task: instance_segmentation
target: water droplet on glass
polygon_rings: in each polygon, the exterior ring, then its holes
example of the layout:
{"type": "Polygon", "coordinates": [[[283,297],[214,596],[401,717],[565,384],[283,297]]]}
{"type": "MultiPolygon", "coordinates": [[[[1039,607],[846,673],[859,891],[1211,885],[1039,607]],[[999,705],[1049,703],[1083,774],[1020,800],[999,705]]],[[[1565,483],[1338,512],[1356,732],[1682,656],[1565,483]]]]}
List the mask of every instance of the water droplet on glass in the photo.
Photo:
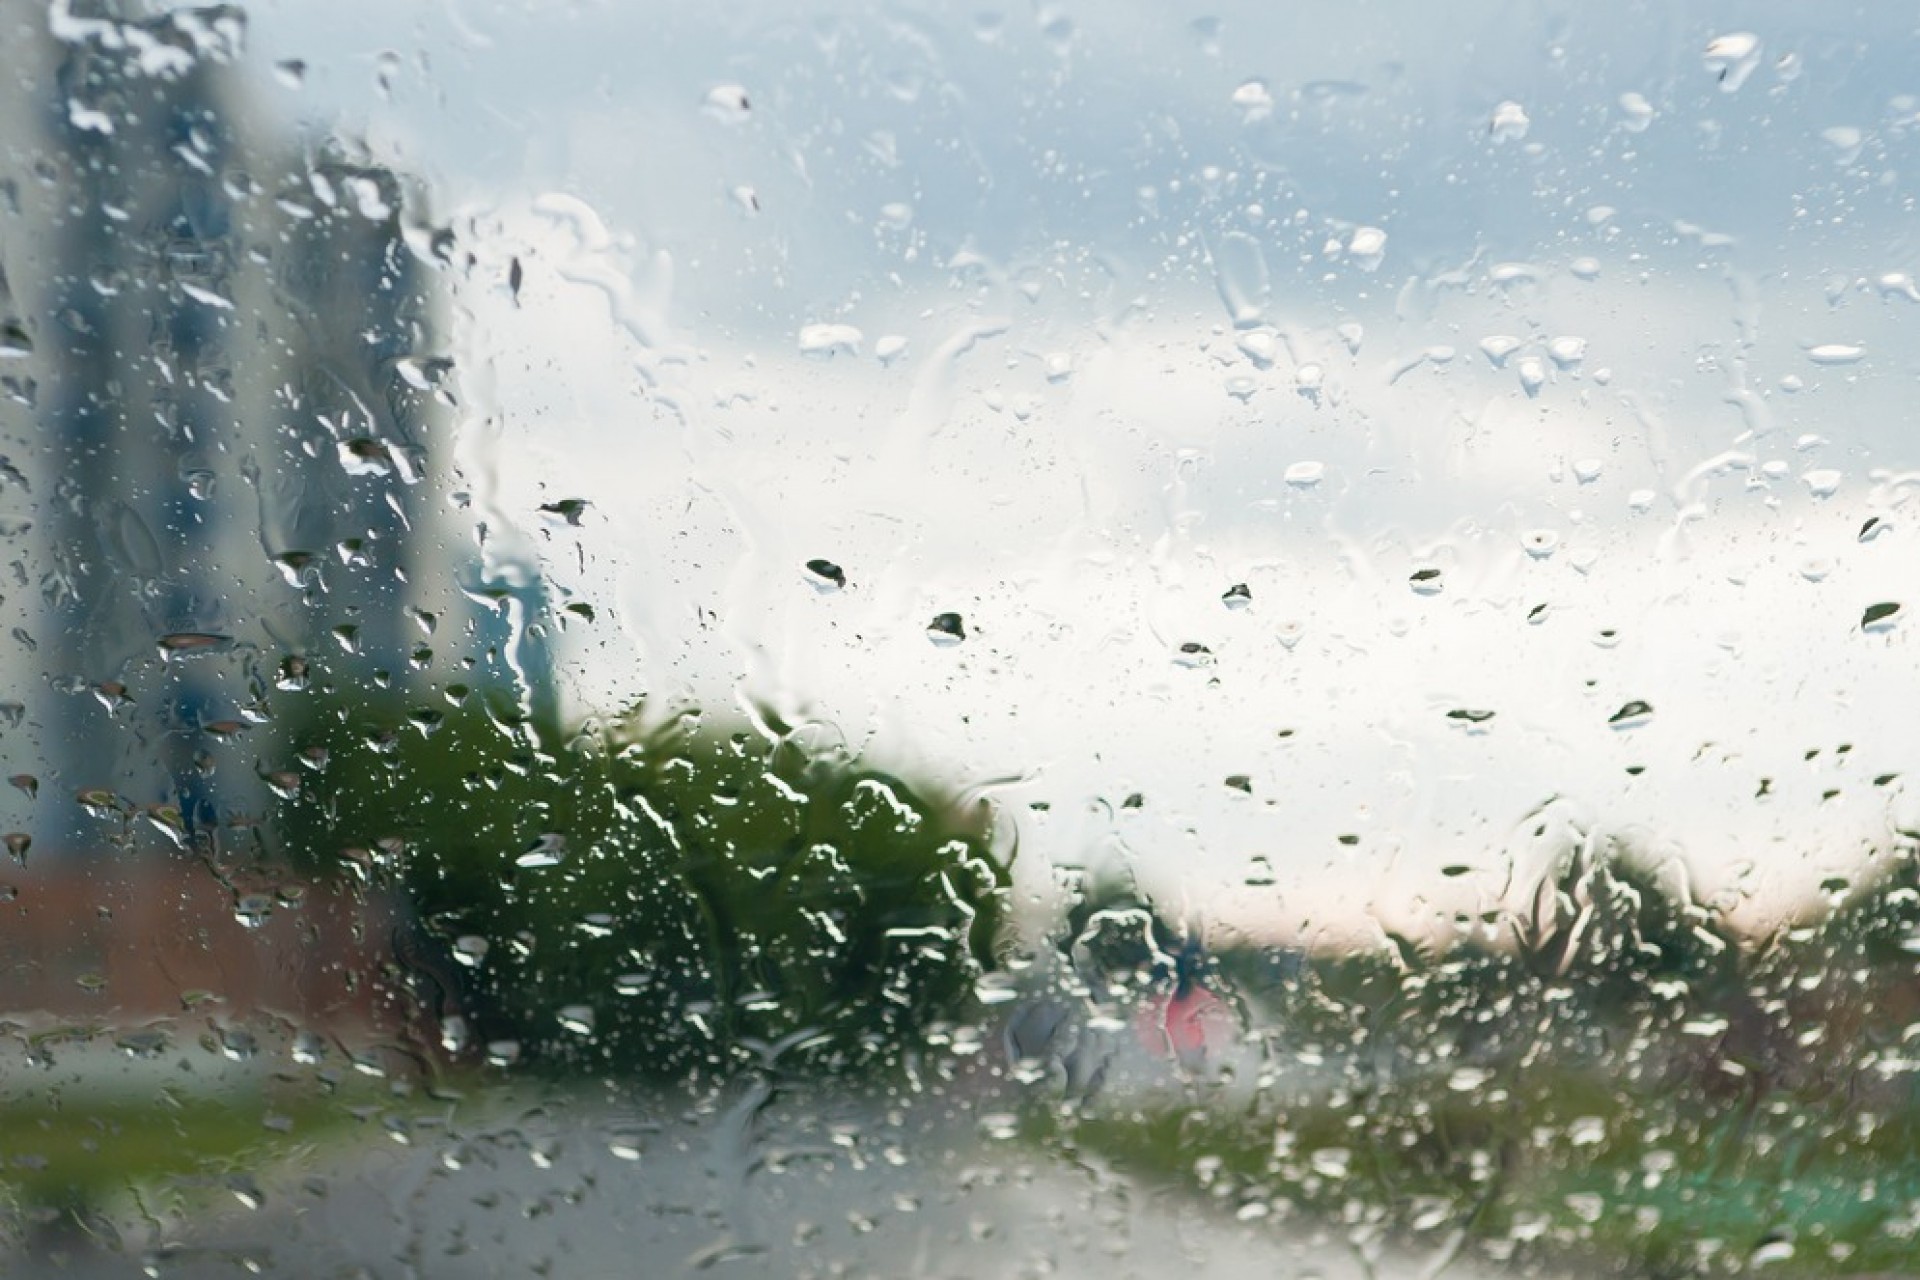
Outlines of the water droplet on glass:
{"type": "Polygon", "coordinates": [[[1859,128],[1850,126],[1833,126],[1822,131],[1820,137],[1834,153],[1835,163],[1843,167],[1853,165],[1859,158],[1864,146],[1864,134],[1859,128]]]}
{"type": "Polygon", "coordinates": [[[1414,571],[1409,578],[1411,589],[1417,593],[1425,595],[1434,595],[1443,591],[1442,571],[1435,567],[1423,567],[1414,571]]]}
{"type": "Polygon", "coordinates": [[[813,559],[806,562],[805,568],[807,581],[822,593],[837,591],[844,588],[847,582],[844,572],[840,566],[826,559],[813,559]]]}
{"type": "Polygon", "coordinates": [[[1235,327],[1253,327],[1260,323],[1268,299],[1270,286],[1268,266],[1260,243],[1244,233],[1230,232],[1213,245],[1211,255],[1218,293],[1235,327]]]}
{"type": "Polygon", "coordinates": [[[708,115],[726,124],[739,124],[749,117],[751,110],[751,99],[745,87],[736,83],[725,83],[713,87],[706,95],[703,106],[708,115]]]}
{"type": "Polygon", "coordinates": [[[1489,271],[1489,280],[1503,289],[1532,284],[1538,281],[1541,275],[1540,270],[1531,263],[1521,262],[1502,262],[1494,265],[1489,271]]]}
{"type": "Polygon", "coordinates": [[[1020,1129],[1019,1119],[1016,1115],[1006,1112],[990,1112],[979,1115],[976,1123],[983,1136],[993,1141],[1009,1141],[1018,1136],[1020,1129]]]}
{"type": "Polygon", "coordinates": [[[226,652],[233,647],[233,639],[228,636],[197,632],[181,632],[163,635],[158,642],[159,654],[163,661],[173,661],[226,652]]]}
{"type": "Polygon", "coordinates": [[[953,612],[944,612],[935,616],[927,626],[926,633],[929,640],[940,646],[950,646],[959,644],[966,638],[963,621],[960,614],[953,612]]]}
{"type": "Polygon", "coordinates": [[[13,358],[25,358],[33,353],[33,344],[29,336],[17,321],[0,322],[0,359],[13,358]]]}
{"type": "Polygon", "coordinates": [[[1280,345],[1277,333],[1271,328],[1261,327],[1241,331],[1236,338],[1236,346],[1258,367],[1264,369],[1271,366],[1279,352],[1280,345]]]}
{"type": "Polygon", "coordinates": [[[564,1029],[579,1035],[592,1035],[595,1022],[594,1010],[590,1006],[582,1004],[571,1004],[560,1008],[556,1015],[558,1021],[564,1029]]]}
{"type": "Polygon", "coordinates": [[[32,843],[31,837],[27,833],[13,832],[0,837],[0,843],[4,843],[6,850],[16,863],[24,865],[32,843]]]}
{"type": "Polygon", "coordinates": [[[34,775],[23,773],[10,776],[8,780],[10,784],[18,790],[30,800],[37,798],[38,780],[34,775]]]}
{"type": "Polygon", "coordinates": [[[1833,469],[1815,469],[1805,473],[1802,478],[1812,496],[1819,498],[1831,497],[1841,486],[1843,478],[1841,471],[1833,469]]]}
{"type": "Polygon", "coordinates": [[[185,848],[187,841],[187,829],[184,816],[178,806],[167,804],[148,805],[141,810],[141,815],[151,827],[172,840],[176,846],[185,848]]]}
{"type": "Polygon", "coordinates": [[[1484,1087],[1493,1077],[1491,1072],[1482,1067],[1458,1067],[1448,1075],[1447,1083],[1450,1090],[1461,1093],[1471,1093],[1484,1087]]]}
{"type": "Polygon", "coordinates": [[[1639,93],[1629,92],[1621,95],[1618,100],[1618,107],[1622,117],[1622,127],[1631,132],[1637,133],[1644,132],[1650,125],[1656,112],[1649,100],[1639,93]]]}
{"type": "Polygon", "coordinates": [[[1211,665],[1214,659],[1211,650],[1204,644],[1189,641],[1182,643],[1178,648],[1173,659],[1176,665],[1191,668],[1197,668],[1211,665]]]}
{"type": "Polygon", "coordinates": [[[1230,609],[1238,610],[1246,607],[1252,602],[1252,593],[1246,583],[1236,583],[1231,586],[1223,593],[1222,601],[1230,609]]]}
{"type": "Polygon", "coordinates": [[[1311,488],[1319,484],[1324,476],[1325,468],[1323,463],[1313,460],[1304,460],[1291,463],[1284,472],[1284,481],[1294,487],[1304,489],[1311,488]]]}
{"type": "Polygon", "coordinates": [[[76,801],[89,815],[102,820],[120,820],[126,817],[129,811],[125,802],[115,793],[107,788],[83,788],[76,795],[76,801]]]}
{"type": "Polygon", "coordinates": [[[320,585],[320,559],[314,553],[302,550],[293,550],[273,556],[272,562],[289,586],[299,589],[320,585]]]}
{"type": "Polygon", "coordinates": [[[1522,388],[1529,398],[1537,396],[1547,380],[1546,362],[1537,356],[1530,355],[1522,358],[1517,365],[1517,377],[1522,388]]]}
{"type": "Polygon", "coordinates": [[[1883,297],[1901,297],[1914,302],[1920,302],[1920,287],[1909,273],[1903,271],[1887,272],[1880,276],[1877,282],[1878,289],[1883,297]]]}
{"type": "Polygon", "coordinates": [[[289,692],[298,692],[308,688],[309,670],[307,661],[303,657],[291,656],[284,659],[280,665],[275,684],[278,689],[289,692]]]}
{"type": "Polygon", "coordinates": [[[1620,729],[1628,729],[1640,727],[1649,721],[1653,713],[1653,707],[1643,700],[1630,700],[1621,706],[1607,721],[1610,726],[1620,729]]]}
{"type": "Polygon", "coordinates": [[[1561,369],[1569,369],[1581,363],[1585,356],[1587,344],[1584,338],[1573,336],[1560,336],[1552,339],[1548,344],[1548,354],[1561,369]]]}
{"type": "Polygon", "coordinates": [[[539,505],[538,509],[542,516],[554,522],[578,528],[589,503],[582,499],[572,498],[539,505]]]}
{"type": "Polygon", "coordinates": [[[111,713],[115,714],[132,705],[134,701],[125,684],[117,681],[104,681],[92,686],[92,692],[97,702],[111,713]]]}
{"type": "Polygon", "coordinates": [[[4,394],[7,398],[29,409],[37,408],[38,381],[30,377],[0,376],[0,394],[4,394]]]}
{"type": "Polygon", "coordinates": [[[563,833],[543,833],[527,847],[515,860],[517,867],[533,869],[550,868],[563,862],[567,855],[567,839],[563,833]]]}
{"type": "Polygon", "coordinates": [[[862,331],[851,325],[836,323],[817,323],[805,326],[799,331],[798,342],[801,354],[816,358],[830,358],[837,354],[858,355],[863,339],[862,331]]]}
{"type": "Polygon", "coordinates": [[[1545,559],[1552,556],[1560,544],[1560,535],[1552,530],[1538,529],[1525,532],[1521,537],[1522,545],[1529,556],[1535,559],[1545,559]]]}
{"type": "Polygon", "coordinates": [[[322,1062],[328,1055],[330,1048],[325,1039],[314,1031],[303,1029],[295,1034],[289,1049],[289,1053],[294,1062],[300,1065],[316,1065],[322,1062]]]}
{"type": "Polygon", "coordinates": [[[1233,105],[1241,109],[1245,113],[1244,117],[1248,122],[1264,118],[1271,113],[1275,101],[1266,83],[1258,78],[1244,82],[1233,91],[1230,100],[1233,105]]]}
{"type": "Polygon", "coordinates": [[[1482,339],[1479,344],[1480,349],[1494,367],[1503,367],[1510,356],[1524,345],[1519,339],[1508,335],[1491,335],[1482,339]]]}
{"type": "Polygon", "coordinates": [[[358,479],[380,479],[393,475],[395,470],[395,455],[387,443],[367,437],[357,437],[339,443],[336,450],[337,461],[345,475],[358,479]]]}
{"type": "Polygon", "coordinates": [[[1317,405],[1320,401],[1324,386],[1325,370],[1320,364],[1311,362],[1300,365],[1295,373],[1295,385],[1297,393],[1302,397],[1317,405]]]}
{"type": "Polygon", "coordinates": [[[1865,353],[1864,347],[1850,344],[1820,344],[1809,348],[1806,353],[1809,360],[1816,364],[1826,366],[1837,366],[1854,364],[1861,360],[1865,353]]]}
{"type": "Polygon", "coordinates": [[[1891,630],[1902,607],[1898,602],[1879,602],[1867,606],[1863,612],[1861,623],[1862,630],[1872,632],[1891,630]]]}
{"type": "Polygon", "coordinates": [[[465,1018],[457,1014],[447,1016],[442,1022],[440,1030],[440,1045],[443,1050],[456,1056],[464,1053],[470,1041],[470,1028],[465,1018]]]}
{"type": "Polygon", "coordinates": [[[1371,272],[1377,269],[1383,260],[1387,239],[1386,231],[1370,226],[1360,226],[1353,231],[1346,247],[1347,256],[1362,270],[1371,272]]]}
{"type": "Polygon", "coordinates": [[[165,1031],[155,1028],[126,1031],[115,1038],[114,1045],[130,1058],[149,1060],[156,1059],[167,1051],[171,1042],[165,1031]]]}
{"type": "Polygon", "coordinates": [[[246,1174],[228,1174],[224,1180],[228,1189],[242,1206],[251,1211],[258,1211],[264,1203],[264,1194],[254,1179],[246,1174]]]}
{"type": "Polygon", "coordinates": [[[1337,1147],[1322,1147],[1313,1151],[1309,1159],[1309,1164],[1312,1171],[1322,1177],[1330,1179],[1343,1179],[1348,1175],[1352,1154],[1349,1149],[1337,1147]]]}
{"type": "Polygon", "coordinates": [[[273,912],[274,904],[271,896],[261,893],[244,893],[236,896],[234,911],[235,919],[246,929],[259,929],[265,925],[273,912]]]}
{"type": "Polygon", "coordinates": [[[1704,49],[1703,62],[1706,70],[1717,77],[1721,91],[1730,93],[1738,90],[1758,65],[1761,46],[1760,38],[1753,33],[1737,32],[1713,38],[1704,49]]]}
{"type": "Polygon", "coordinates": [[[1521,104],[1508,100],[1498,104],[1492,114],[1489,126],[1490,137],[1497,143],[1517,142],[1525,138],[1530,126],[1530,120],[1521,104]]]}

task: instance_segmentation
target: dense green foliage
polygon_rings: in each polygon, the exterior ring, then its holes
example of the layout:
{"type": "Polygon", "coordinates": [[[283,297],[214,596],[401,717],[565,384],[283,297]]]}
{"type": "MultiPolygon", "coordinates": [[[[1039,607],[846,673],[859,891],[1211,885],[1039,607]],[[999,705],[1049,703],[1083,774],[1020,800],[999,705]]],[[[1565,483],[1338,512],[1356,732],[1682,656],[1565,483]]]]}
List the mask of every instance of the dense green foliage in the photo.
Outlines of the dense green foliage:
{"type": "Polygon", "coordinates": [[[753,733],[712,731],[684,720],[645,730],[637,718],[591,729],[548,751],[556,736],[472,697],[448,712],[409,716],[403,708],[315,699],[293,729],[294,746],[319,767],[280,816],[278,838],[293,861],[321,874],[343,869],[401,889],[421,927],[398,948],[429,1011],[458,1044],[462,1017],[473,1049],[529,1068],[671,1078],[777,1060],[783,1068],[842,1071],[894,1063],[919,1051],[930,1025],[965,1016],[1002,918],[1004,873],[987,855],[985,810],[961,811],[950,797],[918,795],[901,780],[753,733]]]}
{"type": "Polygon", "coordinates": [[[1436,949],[1393,938],[1377,951],[1316,956],[1231,948],[1212,956],[1212,982],[1246,1005],[1267,1073],[1251,1093],[1197,1077],[1187,1095],[1119,1099],[1076,1115],[1036,1111],[1037,1130],[1145,1177],[1185,1183],[1246,1217],[1339,1220],[1362,1236],[1443,1251],[1456,1236],[1495,1258],[1602,1267],[1607,1274],[1840,1276],[1908,1268],[1920,1230],[1920,995],[1920,861],[1903,845],[1819,918],[1763,936],[1746,935],[1630,857],[1575,858],[1541,893],[1530,917],[1499,916],[1494,933],[1436,949]]]}

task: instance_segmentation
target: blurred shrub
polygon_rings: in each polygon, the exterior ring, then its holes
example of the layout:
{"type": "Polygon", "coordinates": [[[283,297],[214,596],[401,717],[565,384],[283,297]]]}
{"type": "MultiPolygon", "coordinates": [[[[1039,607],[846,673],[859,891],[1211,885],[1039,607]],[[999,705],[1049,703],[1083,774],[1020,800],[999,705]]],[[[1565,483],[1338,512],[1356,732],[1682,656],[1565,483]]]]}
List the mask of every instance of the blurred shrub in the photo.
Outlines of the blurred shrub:
{"type": "Polygon", "coordinates": [[[314,692],[290,724],[292,745],[309,770],[299,795],[282,806],[276,833],[285,855],[312,875],[346,874],[400,888],[415,910],[420,934],[396,948],[451,1049],[543,1070],[670,1078],[776,1060],[784,1068],[844,1072],[894,1064],[917,1052],[932,1026],[966,1016],[1003,916],[1005,873],[987,854],[988,814],[829,754],[682,720],[649,730],[636,716],[583,731],[562,749],[539,749],[560,736],[472,695],[446,713],[314,692]]]}

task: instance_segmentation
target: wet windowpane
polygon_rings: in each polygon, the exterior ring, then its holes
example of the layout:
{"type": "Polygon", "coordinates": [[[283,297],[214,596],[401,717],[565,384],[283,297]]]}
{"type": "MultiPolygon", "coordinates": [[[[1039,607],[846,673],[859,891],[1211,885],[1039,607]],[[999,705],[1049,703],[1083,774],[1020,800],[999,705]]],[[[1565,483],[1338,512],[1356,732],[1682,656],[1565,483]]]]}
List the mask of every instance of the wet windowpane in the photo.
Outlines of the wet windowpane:
{"type": "Polygon", "coordinates": [[[921,4],[558,5],[525,0],[195,6],[152,0],[9,0],[0,13],[0,1272],[30,1276],[976,1275],[1898,1277],[1920,1264],[1920,680],[1910,615],[1920,580],[1920,447],[1915,446],[1920,29],[1900,6],[921,4]]]}

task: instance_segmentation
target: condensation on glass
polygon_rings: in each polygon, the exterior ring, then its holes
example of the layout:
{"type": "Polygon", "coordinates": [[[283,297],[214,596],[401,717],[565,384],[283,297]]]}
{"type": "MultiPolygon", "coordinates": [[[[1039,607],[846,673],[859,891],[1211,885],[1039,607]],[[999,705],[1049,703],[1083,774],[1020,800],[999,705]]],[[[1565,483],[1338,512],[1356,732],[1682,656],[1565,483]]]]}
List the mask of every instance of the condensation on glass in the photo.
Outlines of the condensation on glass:
{"type": "Polygon", "coordinates": [[[23,1275],[753,1275],[1900,1276],[1920,1257],[1920,818],[1913,409],[1920,33],[1897,8],[1424,6],[757,4],[707,10],[497,3],[199,6],[135,0],[24,0],[0,10],[0,975],[0,1270],[23,1275]]]}

